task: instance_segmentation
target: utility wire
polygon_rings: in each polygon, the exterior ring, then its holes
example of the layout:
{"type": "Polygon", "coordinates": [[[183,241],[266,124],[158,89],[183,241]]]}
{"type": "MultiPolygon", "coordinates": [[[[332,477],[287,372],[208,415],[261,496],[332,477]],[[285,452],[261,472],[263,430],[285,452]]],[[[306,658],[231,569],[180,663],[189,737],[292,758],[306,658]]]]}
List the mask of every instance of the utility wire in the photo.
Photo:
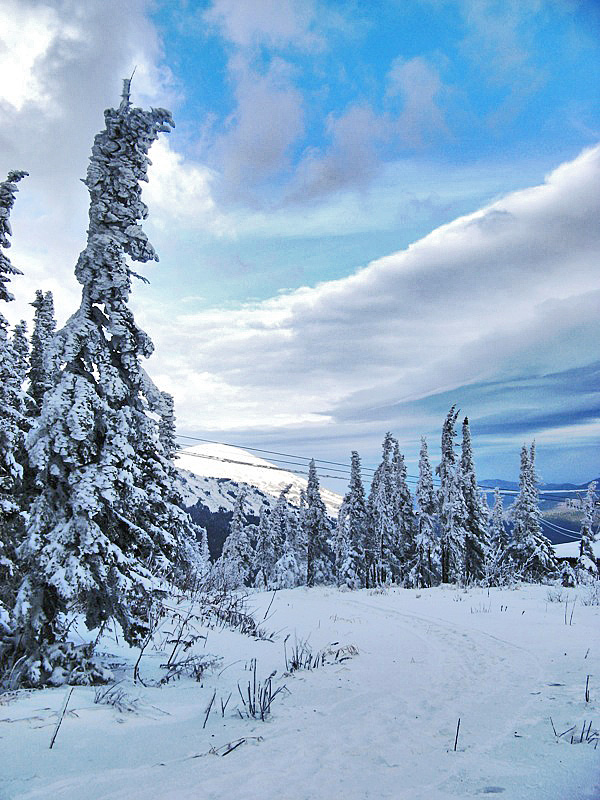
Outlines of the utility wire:
{"type": "MultiPolygon", "coordinates": [[[[286,453],[213,440],[181,434],[176,434],[177,438],[237,448],[270,455],[307,461],[314,460],[316,464],[327,464],[330,470],[343,474],[339,475],[322,474],[321,477],[343,480],[351,475],[348,464],[292,454],[286,453]],[[343,470],[335,467],[343,467],[343,470]]],[[[296,474],[306,475],[309,473],[272,466],[268,466],[239,461],[215,456],[193,453],[180,449],[177,453],[220,461],[258,468],[286,471],[296,474]]],[[[566,491],[573,493],[587,492],[587,489],[560,490],[543,490],[539,489],[540,499],[575,499],[570,495],[565,494],[566,491]],[[545,498],[545,495],[555,495],[551,498],[545,498]]],[[[307,467],[309,465],[293,461],[287,461],[280,458],[271,458],[272,461],[297,466],[307,467]]],[[[500,494],[506,496],[519,495],[519,489],[499,489],[500,494]]],[[[478,488],[488,493],[493,493],[495,488],[478,484],[478,488]]],[[[414,483],[419,481],[418,476],[407,475],[407,482],[414,483]]],[[[366,467],[361,465],[361,472],[376,472],[374,468],[366,467]]],[[[435,483],[440,484],[439,479],[433,478],[435,483]]],[[[373,478],[371,474],[366,478],[373,478]]]]}
{"type": "MultiPolygon", "coordinates": [[[[285,453],[230,443],[189,436],[180,434],[177,434],[177,437],[206,443],[216,444],[234,447],[254,452],[305,460],[309,462],[313,460],[317,462],[335,466],[341,466],[348,469],[348,465],[341,462],[335,462],[316,458],[306,457],[301,455],[285,453]]],[[[364,471],[376,472],[374,468],[362,466],[361,469],[364,471]]]]}
{"type": "Polygon", "coordinates": [[[557,532],[566,534],[574,537],[575,538],[581,538],[580,535],[576,536],[573,530],[565,528],[561,526],[542,517],[541,519],[546,525],[552,529],[557,532]]]}
{"type": "MultiPolygon", "coordinates": [[[[176,450],[175,453],[200,458],[218,461],[225,463],[235,464],[262,469],[266,469],[301,475],[308,476],[308,472],[280,467],[273,465],[262,465],[239,461],[232,459],[228,459],[202,454],[185,452],[185,450],[176,450]]],[[[322,473],[320,477],[342,480],[346,481],[346,476],[323,474],[322,473]]]]}

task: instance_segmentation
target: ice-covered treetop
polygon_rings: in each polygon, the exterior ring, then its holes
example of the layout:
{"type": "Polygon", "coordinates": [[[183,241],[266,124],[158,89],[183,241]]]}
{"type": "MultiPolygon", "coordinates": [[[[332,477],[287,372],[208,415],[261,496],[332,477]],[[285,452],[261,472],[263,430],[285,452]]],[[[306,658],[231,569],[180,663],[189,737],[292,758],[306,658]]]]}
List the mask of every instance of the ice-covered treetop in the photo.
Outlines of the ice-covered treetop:
{"type": "Polygon", "coordinates": [[[9,282],[9,275],[22,274],[20,270],[13,266],[8,258],[2,250],[10,247],[11,243],[8,237],[12,235],[9,218],[17,191],[16,183],[29,174],[24,171],[10,171],[5,182],[0,182],[0,300],[9,301],[14,299],[13,295],[7,291],[5,284],[9,282]]]}
{"type": "Polygon", "coordinates": [[[90,256],[97,256],[100,251],[123,252],[139,263],[159,259],[138,221],[147,217],[147,206],[142,202],[140,181],[147,181],[148,151],[160,132],[169,132],[174,125],[170,112],[161,108],[146,110],[132,106],[129,98],[130,80],[125,80],[121,103],[117,109],[107,109],[104,113],[106,128],[95,137],[85,182],[90,194],[88,246],[81,254],[76,269],[77,279],[85,285],[89,285],[90,256]]]}

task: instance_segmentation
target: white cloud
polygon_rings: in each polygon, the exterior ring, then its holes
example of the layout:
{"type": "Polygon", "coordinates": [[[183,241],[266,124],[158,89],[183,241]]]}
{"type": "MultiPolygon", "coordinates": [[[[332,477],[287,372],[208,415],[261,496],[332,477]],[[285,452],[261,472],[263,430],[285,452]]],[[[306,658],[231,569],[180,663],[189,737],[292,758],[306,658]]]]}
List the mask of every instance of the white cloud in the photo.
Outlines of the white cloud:
{"type": "Polygon", "coordinates": [[[336,419],[367,420],[378,415],[389,418],[402,413],[402,404],[476,382],[508,379],[518,375],[536,375],[597,360],[597,263],[600,247],[597,217],[600,206],[600,146],[552,172],[544,185],[506,196],[486,208],[440,228],[407,249],[374,262],[350,277],[280,295],[256,306],[181,315],[167,328],[147,311],[147,324],[157,342],[157,363],[166,357],[177,389],[178,415],[184,424],[226,429],[274,425],[276,420],[300,423],[307,415],[325,425],[336,419]],[[214,376],[228,392],[219,392],[219,403],[203,390],[205,374],[214,376]],[[181,403],[179,390],[194,396],[194,404],[181,403]],[[176,366],[168,354],[179,353],[176,366]]]}
{"type": "Polygon", "coordinates": [[[151,165],[148,171],[149,183],[144,189],[144,200],[152,209],[153,225],[170,231],[193,228],[207,230],[219,235],[232,232],[231,222],[218,208],[213,196],[213,186],[218,177],[214,171],[199,163],[186,161],[183,156],[171,149],[168,139],[161,136],[151,149],[151,165]]]}
{"type": "Polygon", "coordinates": [[[443,112],[439,105],[439,96],[444,88],[438,70],[423,57],[416,57],[409,60],[399,58],[394,61],[388,75],[388,96],[399,95],[403,101],[403,107],[394,125],[405,145],[419,147],[430,141],[434,136],[448,132],[443,112]]]}
{"type": "Polygon", "coordinates": [[[290,149],[304,131],[304,116],[302,95],[292,84],[289,66],[280,59],[273,60],[265,73],[259,72],[252,68],[244,57],[233,58],[230,67],[235,83],[236,108],[228,120],[226,131],[213,144],[213,154],[222,166],[222,173],[229,199],[234,201],[245,195],[245,200],[250,200],[249,190],[276,175],[287,166],[290,149]]]}
{"type": "Polygon", "coordinates": [[[323,45],[322,38],[312,30],[314,19],[314,3],[309,0],[261,0],[251,3],[234,0],[214,0],[212,6],[202,15],[206,22],[219,28],[229,41],[242,48],[253,48],[262,44],[278,48],[289,46],[305,50],[320,49],[323,45]]]}
{"type": "MultiPolygon", "coordinates": [[[[55,10],[47,6],[33,6],[12,0],[6,0],[3,10],[0,31],[0,71],[3,77],[0,87],[0,99],[20,111],[25,103],[32,102],[38,105],[47,105],[48,99],[39,76],[35,71],[36,62],[46,54],[51,44],[60,31],[61,23],[55,10]]],[[[75,39],[73,26],[66,25],[62,35],[75,39]]]]}

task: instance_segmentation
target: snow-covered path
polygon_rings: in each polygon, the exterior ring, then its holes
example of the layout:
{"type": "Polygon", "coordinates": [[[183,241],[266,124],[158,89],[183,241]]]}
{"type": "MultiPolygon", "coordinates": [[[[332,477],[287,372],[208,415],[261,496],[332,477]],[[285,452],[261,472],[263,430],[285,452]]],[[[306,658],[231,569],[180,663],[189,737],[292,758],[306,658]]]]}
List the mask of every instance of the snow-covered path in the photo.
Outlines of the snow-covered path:
{"type": "MultiPolygon", "coordinates": [[[[176,799],[313,800],[317,798],[425,800],[498,794],[509,800],[598,798],[600,751],[585,743],[573,745],[553,737],[550,715],[559,732],[574,724],[580,729],[584,718],[600,721],[596,689],[589,703],[583,698],[586,675],[599,680],[599,607],[576,607],[572,626],[564,623],[564,603],[548,603],[546,587],[525,587],[517,591],[398,590],[383,594],[318,589],[278,592],[267,625],[281,631],[279,642],[256,642],[226,631],[215,635],[212,650],[219,644],[230,666],[220,678],[209,678],[203,687],[187,682],[144,691],[145,698],[171,715],[124,716],[95,705],[75,709],[79,716],[66,719],[55,750],[46,750],[52,727],[27,728],[21,723],[19,741],[7,742],[8,725],[0,726],[0,751],[9,754],[9,780],[0,791],[0,798],[176,799]],[[288,632],[309,638],[314,650],[334,642],[357,645],[360,653],[351,660],[281,678],[292,694],[274,703],[272,718],[266,723],[213,713],[203,731],[204,710],[214,688],[224,695],[248,678],[247,659],[257,657],[260,677],[283,666],[283,637],[288,632]],[[201,753],[242,736],[260,736],[263,740],[245,744],[224,758],[201,753]],[[458,717],[461,721],[457,752],[453,749],[458,717]]],[[[36,695],[37,705],[58,706],[65,690],[50,690],[36,695]]],[[[273,594],[251,597],[260,619],[273,594]]],[[[19,700],[0,715],[16,717],[16,705],[26,717],[26,701],[19,700]]],[[[77,689],[79,706],[93,690],[77,689]]]]}

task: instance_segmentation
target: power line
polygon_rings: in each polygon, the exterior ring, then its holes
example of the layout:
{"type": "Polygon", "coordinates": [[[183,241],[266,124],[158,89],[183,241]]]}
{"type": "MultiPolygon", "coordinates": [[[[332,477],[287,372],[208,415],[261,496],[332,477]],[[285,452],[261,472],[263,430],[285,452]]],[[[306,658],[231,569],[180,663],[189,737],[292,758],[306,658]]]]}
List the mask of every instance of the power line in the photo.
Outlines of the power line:
{"type": "Polygon", "coordinates": [[[560,533],[571,536],[573,538],[581,539],[580,535],[576,535],[571,529],[567,529],[542,517],[541,521],[553,530],[560,533]]]}
{"type": "MultiPolygon", "coordinates": [[[[326,464],[335,472],[342,473],[342,475],[336,475],[322,474],[320,477],[342,480],[350,476],[350,470],[348,464],[294,454],[285,453],[203,438],[180,434],[176,434],[178,438],[236,448],[283,458],[272,458],[269,460],[294,466],[306,467],[309,465],[295,461],[285,461],[284,458],[300,459],[307,461],[314,460],[316,464],[326,464]],[[336,469],[340,466],[344,469],[336,469]]],[[[187,452],[183,450],[178,450],[183,454],[223,461],[225,463],[233,463],[258,468],[268,468],[305,475],[309,473],[296,470],[287,470],[281,467],[267,466],[201,454],[187,452]]],[[[538,490],[540,499],[565,500],[574,498],[564,492],[579,493],[584,492],[588,489],[574,489],[572,490],[538,490]],[[546,498],[545,495],[556,495],[551,498],[546,498]]],[[[514,489],[499,489],[499,493],[504,496],[511,496],[518,495],[520,490],[514,489]]],[[[478,488],[488,493],[493,493],[495,488],[478,484],[478,488]]],[[[406,474],[407,481],[411,483],[418,482],[420,477],[406,474]]],[[[375,469],[361,465],[361,472],[370,472],[375,473],[375,469]]],[[[440,485],[439,479],[433,478],[434,483],[440,485]]],[[[371,478],[374,476],[369,474],[366,478],[371,478]]]]}
{"type": "MultiPolygon", "coordinates": [[[[254,464],[250,462],[244,462],[232,459],[228,459],[204,454],[192,453],[180,449],[175,451],[176,454],[182,454],[188,456],[207,459],[227,463],[240,465],[262,469],[266,469],[299,475],[308,476],[308,472],[280,467],[273,465],[266,465],[254,464]]],[[[342,480],[346,480],[346,476],[322,474],[320,477],[342,480]]]]}
{"type": "MultiPolygon", "coordinates": [[[[250,451],[297,459],[302,459],[306,461],[314,460],[316,462],[336,466],[341,466],[349,469],[348,464],[340,462],[335,462],[322,459],[308,457],[296,454],[284,453],[230,443],[179,434],[176,437],[207,443],[216,444],[239,448],[250,451]]],[[[365,471],[375,472],[375,468],[365,467],[363,465],[362,470],[365,471]]]]}

